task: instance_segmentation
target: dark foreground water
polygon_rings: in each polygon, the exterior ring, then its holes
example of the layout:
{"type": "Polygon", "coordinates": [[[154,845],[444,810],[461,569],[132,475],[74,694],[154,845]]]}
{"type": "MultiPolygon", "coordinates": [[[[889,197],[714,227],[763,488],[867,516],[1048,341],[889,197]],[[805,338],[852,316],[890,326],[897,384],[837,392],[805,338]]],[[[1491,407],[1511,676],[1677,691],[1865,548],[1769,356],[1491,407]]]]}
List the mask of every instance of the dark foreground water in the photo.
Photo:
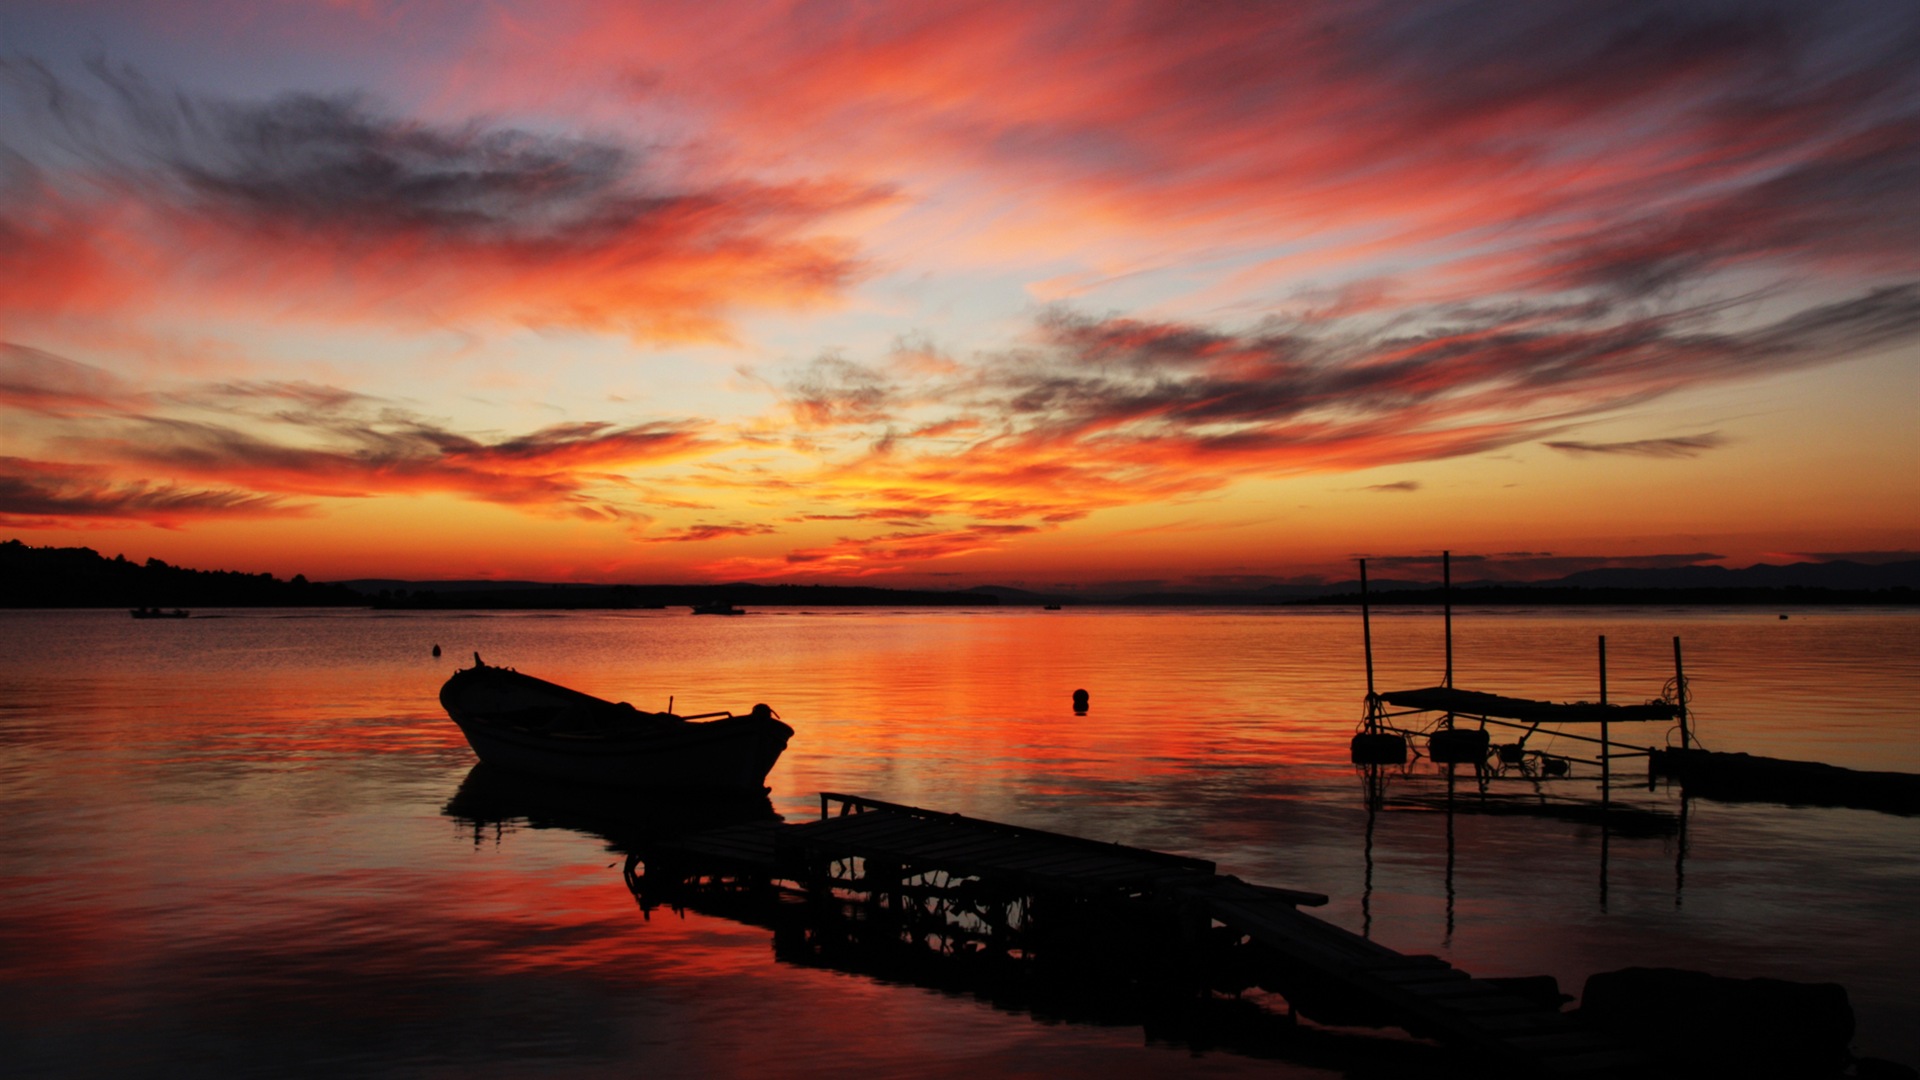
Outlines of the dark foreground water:
{"type": "MultiPolygon", "coordinates": [[[[1345,751],[1365,693],[1358,614],[1350,611],[771,611],[728,620],[679,612],[401,615],[354,612],[203,612],[186,621],[137,622],[118,612],[0,612],[0,1073],[8,1075],[439,1075],[1324,1076],[1379,1074],[1374,1037],[1312,1032],[1290,1045],[1249,1047],[1179,1026],[1061,1022],[1074,1010],[1001,1008],[987,999],[778,960],[769,930],[715,916],[639,910],[606,840],[552,813],[460,797],[475,759],[436,703],[437,686],[472,654],[638,706],[694,712],[771,702],[799,732],[770,779],[772,808],[794,821],[817,813],[818,791],[850,792],[1210,858],[1244,879],[1329,893],[1324,916],[1403,951],[1436,953],[1477,975],[1553,974],[1575,994],[1589,973],[1643,963],[1846,984],[1859,1018],[1858,1052],[1919,1064],[1920,820],[1865,811],[1687,800],[1624,776],[1612,793],[1629,826],[1604,828],[1578,810],[1598,796],[1593,779],[1454,788],[1427,764],[1388,782],[1384,809],[1372,814],[1345,751]],[[1090,714],[1071,713],[1073,689],[1091,691],[1090,714]]],[[[1595,636],[1607,635],[1612,700],[1649,699],[1673,673],[1672,636],[1682,637],[1701,736],[1709,747],[1920,773],[1920,613],[1640,610],[1455,614],[1458,686],[1565,700],[1597,698],[1595,636]]],[[[1373,624],[1383,690],[1437,683],[1443,663],[1438,613],[1393,611],[1373,624]]],[[[1647,727],[1629,736],[1664,745],[1670,734],[1647,727]]]]}

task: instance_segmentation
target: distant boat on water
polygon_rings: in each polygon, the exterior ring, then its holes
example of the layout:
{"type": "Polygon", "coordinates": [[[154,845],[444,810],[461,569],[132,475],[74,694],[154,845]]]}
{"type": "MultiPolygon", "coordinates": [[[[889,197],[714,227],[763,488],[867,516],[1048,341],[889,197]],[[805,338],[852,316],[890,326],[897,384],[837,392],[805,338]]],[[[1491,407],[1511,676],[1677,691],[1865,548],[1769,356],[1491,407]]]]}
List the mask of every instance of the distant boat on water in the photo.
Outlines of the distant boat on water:
{"type": "Polygon", "coordinates": [[[131,617],[135,619],[184,619],[189,617],[189,612],[184,609],[163,610],[158,608],[148,607],[140,607],[129,610],[131,617]]]}
{"type": "Polygon", "coordinates": [[[647,791],[700,791],[764,793],[767,774],[783,752],[793,732],[766,704],[755,705],[746,716],[724,711],[685,716],[641,711],[626,703],[611,702],[507,668],[486,665],[476,653],[474,668],[459,670],[441,687],[440,701],[483,763],[509,772],[564,781],[647,791]]]}
{"type": "Polygon", "coordinates": [[[714,601],[708,603],[691,605],[691,613],[695,615],[745,615],[745,611],[725,601],[714,601]]]}

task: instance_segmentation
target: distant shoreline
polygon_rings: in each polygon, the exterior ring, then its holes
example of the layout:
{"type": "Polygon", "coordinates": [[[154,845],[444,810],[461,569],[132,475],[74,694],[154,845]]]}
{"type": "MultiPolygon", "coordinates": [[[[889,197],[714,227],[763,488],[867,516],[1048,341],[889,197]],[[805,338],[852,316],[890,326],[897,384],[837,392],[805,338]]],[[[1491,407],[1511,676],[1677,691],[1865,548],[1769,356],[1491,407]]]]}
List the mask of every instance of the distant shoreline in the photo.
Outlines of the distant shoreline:
{"type": "MultiPolygon", "coordinates": [[[[1403,589],[1369,594],[1366,599],[1371,606],[1439,605],[1449,601],[1455,606],[1587,606],[1632,605],[1827,607],[1840,606],[1920,606],[1920,592],[1905,587],[1871,590],[1826,589],[1801,587],[1643,587],[1481,586],[1451,589],[1403,589]]],[[[1358,605],[1362,598],[1357,592],[1294,600],[1289,603],[1300,606],[1358,605]]]]}
{"type": "MultiPolygon", "coordinates": [[[[515,581],[406,581],[387,578],[315,583],[298,574],[286,582],[267,574],[187,569],[151,559],[143,563],[103,557],[90,548],[33,548],[16,539],[0,543],[0,608],[201,608],[294,607],[393,610],[638,610],[720,603],[752,607],[1260,607],[1352,606],[1361,603],[1358,581],[1277,585],[1239,591],[1181,591],[1089,594],[988,586],[956,591],[897,589],[861,585],[723,584],[573,584],[515,581]]],[[[1599,570],[1535,584],[1464,582],[1447,591],[1429,581],[1374,581],[1366,601],[1376,607],[1451,604],[1459,607],[1728,606],[1799,608],[1847,606],[1900,607],[1920,605],[1920,561],[1873,565],[1836,561],[1816,564],[1759,565],[1741,570],[1694,566],[1653,571],[1599,570]]]]}
{"type": "MultiPolygon", "coordinates": [[[[559,596],[541,588],[497,593],[466,591],[442,594],[427,590],[402,596],[297,602],[281,599],[182,600],[178,607],[231,609],[276,608],[410,612],[496,611],[686,611],[697,603],[726,602],[750,612],[766,608],[972,608],[1003,609],[1239,608],[1304,609],[1361,606],[1359,593],[1284,599],[1226,595],[1149,594],[1120,597],[1063,597],[1010,601],[990,594],[898,592],[868,588],[841,590],[833,586],[793,587],[806,595],[794,595],[770,586],[773,596],[732,588],[667,587],[696,593],[701,599],[647,599],[660,594],[635,586],[594,587],[566,586],[559,596]]],[[[1437,607],[1450,600],[1454,608],[1709,607],[1799,610],[1850,607],[1887,608],[1920,607],[1920,597],[1907,589],[1868,591],[1801,589],[1659,589],[1498,587],[1453,589],[1449,598],[1441,589],[1405,589],[1368,595],[1367,603],[1374,608],[1437,607]]],[[[41,600],[22,603],[8,596],[0,610],[127,610],[138,603],[41,600]]]]}

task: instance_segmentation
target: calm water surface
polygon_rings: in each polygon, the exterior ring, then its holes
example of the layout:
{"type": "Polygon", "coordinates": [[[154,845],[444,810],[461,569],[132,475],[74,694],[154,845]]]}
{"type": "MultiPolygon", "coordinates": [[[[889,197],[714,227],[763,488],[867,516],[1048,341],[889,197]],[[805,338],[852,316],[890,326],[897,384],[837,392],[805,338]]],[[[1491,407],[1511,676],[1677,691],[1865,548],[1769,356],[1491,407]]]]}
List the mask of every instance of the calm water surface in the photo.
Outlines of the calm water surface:
{"type": "MultiPolygon", "coordinates": [[[[1642,963],[1845,983],[1859,1015],[1858,1052],[1920,1063],[1920,1011],[1911,982],[1920,954],[1920,820],[1862,811],[1687,800],[1624,776],[1612,793],[1643,827],[1612,830],[1560,811],[1598,798],[1594,780],[1453,787],[1428,764],[1391,779],[1376,813],[1344,754],[1366,690],[1357,614],[1351,611],[769,611],[729,620],[673,612],[407,615],[233,611],[177,622],[134,622],[118,611],[0,613],[0,1037],[10,1075],[826,1075],[1241,1075],[1319,1077],[1352,1074],[1336,1042],[1268,1061],[1135,1027],[1055,1022],[977,999],[776,960],[768,930],[711,916],[639,910],[604,839],[532,816],[449,811],[475,760],[435,700],[439,684],[472,654],[637,706],[694,712],[771,702],[799,732],[770,779],[773,808],[793,821],[816,815],[818,791],[850,792],[1211,858],[1244,879],[1329,893],[1324,916],[1403,951],[1436,953],[1479,975],[1553,974],[1573,993],[1589,973],[1642,963]],[[1071,713],[1073,689],[1091,691],[1090,715],[1071,713]]],[[[1455,614],[1457,686],[1565,700],[1597,698],[1596,636],[1606,634],[1612,700],[1654,698],[1673,671],[1673,636],[1682,637],[1700,736],[1709,747],[1920,773],[1920,613],[1628,610],[1455,614]]],[[[1382,689],[1435,684],[1444,664],[1438,613],[1391,610],[1373,622],[1382,689]]],[[[1665,745],[1670,733],[1644,726],[1627,737],[1665,745]]]]}

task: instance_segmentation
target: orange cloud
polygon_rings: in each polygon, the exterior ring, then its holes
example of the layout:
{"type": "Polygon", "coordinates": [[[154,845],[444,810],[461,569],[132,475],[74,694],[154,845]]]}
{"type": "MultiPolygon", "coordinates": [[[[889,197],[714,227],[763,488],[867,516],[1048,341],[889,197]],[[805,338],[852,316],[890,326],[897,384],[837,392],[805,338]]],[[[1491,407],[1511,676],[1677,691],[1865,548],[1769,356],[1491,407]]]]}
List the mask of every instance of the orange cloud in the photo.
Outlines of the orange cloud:
{"type": "Polygon", "coordinates": [[[29,348],[0,347],[0,409],[61,422],[60,434],[42,439],[77,460],[61,463],[17,459],[0,510],[21,520],[108,516],[173,520],[183,516],[306,513],[312,508],[284,502],[289,495],[354,499],[445,491],[479,501],[600,521],[629,520],[635,485],[627,474],[715,451],[703,425],[681,422],[569,422],[506,438],[479,438],[419,419],[391,402],[353,391],[302,382],[233,383],[138,394],[104,370],[29,348]],[[178,487],[182,477],[217,485],[205,490],[178,487]],[[112,481],[131,471],[141,480],[112,481]],[[216,413],[218,420],[200,419],[195,413],[216,413]]]}
{"type": "MultiPolygon", "coordinates": [[[[1848,37],[1820,4],[1781,4],[1762,10],[1684,5],[1657,12],[1593,0],[1506,11],[1466,5],[1309,3],[1254,7],[986,1],[832,13],[775,2],[686,7],[583,3],[542,19],[544,49],[517,36],[508,49],[529,84],[560,62],[629,75],[639,107],[657,107],[664,91],[747,160],[808,161],[838,174],[879,178],[956,203],[955,237],[996,254],[1123,252],[1116,269],[1214,247],[1317,246],[1325,257],[1367,251],[1430,264],[1500,251],[1540,273],[1511,287],[1561,288],[1550,269],[1627,221],[1675,221],[1711,265],[1730,248],[1791,262],[1860,256],[1913,269],[1916,210],[1898,195],[1911,187],[1915,90],[1905,49],[1915,29],[1910,13],[1880,12],[1881,33],[1848,37]],[[1784,200],[1796,206],[1774,229],[1764,213],[1784,200]]],[[[513,93],[492,70],[469,75],[477,92],[513,93]]]]}
{"type": "Polygon", "coordinates": [[[782,557],[737,557],[715,560],[698,566],[699,571],[713,579],[748,580],[791,576],[800,572],[808,576],[859,577],[894,574],[932,560],[948,559],[996,550],[1017,537],[1041,531],[1038,526],[1017,524],[980,524],[958,529],[897,532],[862,538],[843,537],[828,545],[790,551],[782,557]]]}
{"type": "MultiPolygon", "coordinates": [[[[294,312],[412,322],[422,317],[496,320],[606,330],[662,340],[725,337],[728,312],[742,306],[810,304],[833,298],[862,272],[849,243],[816,234],[828,217],[886,198],[884,190],[824,181],[772,184],[696,176],[662,148],[643,153],[612,142],[547,135],[476,121],[450,127],[391,115],[364,97],[290,94],[262,103],[198,99],[163,92],[130,71],[93,65],[114,106],[94,106],[84,126],[69,107],[43,119],[80,147],[86,166],[75,176],[19,159],[1,212],[0,315],[71,309],[105,312],[191,285],[200,303],[214,297],[258,303],[264,293],[294,312]]],[[[48,97],[83,97],[41,69],[10,62],[50,86],[48,97]]]]}
{"type": "Polygon", "coordinates": [[[190,521],[217,518],[308,516],[313,512],[310,506],[288,502],[279,496],[235,489],[196,489],[169,483],[114,480],[106,470],[85,466],[0,456],[0,526],[29,529],[63,526],[78,522],[134,521],[163,528],[177,528],[190,521]]]}

